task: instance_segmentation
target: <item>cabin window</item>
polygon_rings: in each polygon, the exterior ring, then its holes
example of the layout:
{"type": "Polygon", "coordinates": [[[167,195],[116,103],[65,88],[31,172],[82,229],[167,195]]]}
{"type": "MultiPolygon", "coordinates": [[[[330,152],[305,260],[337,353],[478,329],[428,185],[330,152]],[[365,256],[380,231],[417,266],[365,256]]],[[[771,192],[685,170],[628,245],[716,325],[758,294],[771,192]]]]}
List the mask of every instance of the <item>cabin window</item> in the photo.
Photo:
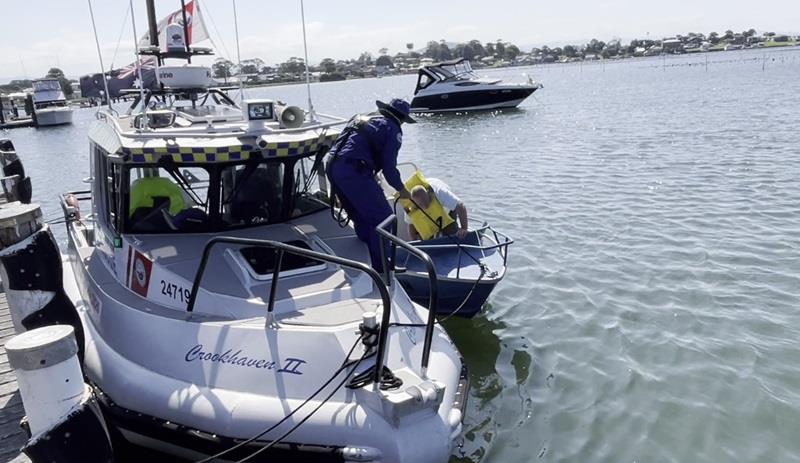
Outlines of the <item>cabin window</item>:
{"type": "Polygon", "coordinates": [[[313,157],[307,157],[296,162],[294,166],[293,187],[294,193],[290,218],[295,218],[321,210],[329,207],[328,203],[324,202],[327,199],[325,194],[321,193],[328,188],[323,188],[319,181],[319,175],[326,175],[321,170],[315,169],[313,157]]]}
{"type": "Polygon", "coordinates": [[[283,163],[277,162],[254,162],[223,168],[221,175],[222,188],[221,199],[221,214],[223,223],[227,227],[236,227],[248,225],[273,223],[282,221],[285,198],[285,167],[283,163]]]}
{"type": "Polygon", "coordinates": [[[103,226],[107,227],[113,231],[115,229],[114,218],[114,198],[112,195],[113,187],[112,183],[113,173],[108,161],[108,153],[98,145],[94,145],[94,150],[95,176],[94,180],[95,188],[99,200],[96,204],[96,208],[99,221],[103,226]]]}
{"type": "Polygon", "coordinates": [[[167,167],[131,167],[129,179],[128,231],[132,232],[157,233],[203,231],[207,230],[209,225],[209,197],[210,173],[204,167],[171,165],[167,167]]]}
{"type": "Polygon", "coordinates": [[[119,164],[107,163],[107,161],[103,163],[106,165],[105,174],[105,201],[107,212],[107,223],[113,232],[117,232],[120,224],[119,218],[120,193],[119,189],[122,168],[119,164]]]}
{"type": "Polygon", "coordinates": [[[419,82],[418,86],[421,90],[427,87],[433,83],[434,81],[431,77],[426,74],[422,74],[419,78],[419,82]]]}

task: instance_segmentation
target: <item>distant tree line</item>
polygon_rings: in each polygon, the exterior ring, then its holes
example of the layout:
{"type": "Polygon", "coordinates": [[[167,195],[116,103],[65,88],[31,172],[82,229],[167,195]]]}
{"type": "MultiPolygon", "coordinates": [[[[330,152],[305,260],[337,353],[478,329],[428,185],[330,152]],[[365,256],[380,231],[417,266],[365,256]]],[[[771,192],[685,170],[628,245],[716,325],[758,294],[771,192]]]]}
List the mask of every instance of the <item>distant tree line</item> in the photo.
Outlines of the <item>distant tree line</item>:
{"type": "MultiPolygon", "coordinates": [[[[54,78],[58,80],[64,93],[67,98],[71,98],[73,96],[72,81],[66,78],[64,73],[61,69],[53,67],[47,73],[44,77],[47,78],[54,78]]],[[[32,87],[32,80],[28,79],[18,79],[14,80],[11,80],[8,84],[0,85],[0,92],[9,93],[19,92],[32,87]]]]}

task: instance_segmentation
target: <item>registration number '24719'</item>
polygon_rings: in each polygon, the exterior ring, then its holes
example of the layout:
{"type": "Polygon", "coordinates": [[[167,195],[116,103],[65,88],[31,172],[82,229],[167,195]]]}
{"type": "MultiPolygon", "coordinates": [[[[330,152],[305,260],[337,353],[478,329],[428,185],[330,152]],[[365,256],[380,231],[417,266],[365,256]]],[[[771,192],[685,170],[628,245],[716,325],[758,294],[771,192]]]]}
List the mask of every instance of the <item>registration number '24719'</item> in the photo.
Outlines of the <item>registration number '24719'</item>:
{"type": "Polygon", "coordinates": [[[160,280],[161,294],[169,297],[174,300],[179,301],[184,303],[188,303],[191,293],[190,289],[179,286],[173,283],[168,282],[164,280],[160,280]]]}

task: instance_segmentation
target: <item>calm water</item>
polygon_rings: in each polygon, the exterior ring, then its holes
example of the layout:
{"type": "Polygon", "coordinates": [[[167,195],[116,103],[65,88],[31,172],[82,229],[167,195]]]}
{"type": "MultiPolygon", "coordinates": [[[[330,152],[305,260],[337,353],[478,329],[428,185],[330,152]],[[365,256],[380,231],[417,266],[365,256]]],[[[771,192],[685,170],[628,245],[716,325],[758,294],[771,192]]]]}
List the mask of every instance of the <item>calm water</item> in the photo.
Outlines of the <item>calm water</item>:
{"type": "MultiPolygon", "coordinates": [[[[798,113],[800,106],[800,51],[760,52],[719,53],[707,56],[644,59],[611,64],[559,65],[490,72],[508,80],[522,80],[525,71],[546,85],[515,112],[422,117],[419,124],[407,127],[401,159],[416,162],[427,175],[445,179],[464,200],[472,215],[482,217],[515,238],[509,273],[478,318],[447,323],[471,368],[472,386],[463,445],[453,461],[516,462],[718,462],[723,461],[800,462],[800,185],[798,113]]],[[[64,189],[81,187],[88,170],[86,131],[94,111],[79,110],[73,127],[8,131],[33,179],[35,195],[49,217],[58,217],[55,196],[64,189]]],[[[343,115],[373,109],[372,100],[411,95],[414,76],[317,84],[312,87],[317,110],[343,115]]],[[[248,94],[304,104],[304,86],[257,89],[248,94]]]]}

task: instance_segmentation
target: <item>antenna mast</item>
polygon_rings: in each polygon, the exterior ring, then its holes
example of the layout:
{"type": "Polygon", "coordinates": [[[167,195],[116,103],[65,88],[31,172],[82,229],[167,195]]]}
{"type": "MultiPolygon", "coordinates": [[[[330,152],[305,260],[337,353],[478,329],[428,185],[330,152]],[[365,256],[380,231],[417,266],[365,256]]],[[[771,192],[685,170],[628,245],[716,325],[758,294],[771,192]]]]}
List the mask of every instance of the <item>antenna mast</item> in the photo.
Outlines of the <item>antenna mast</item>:
{"type": "Polygon", "coordinates": [[[238,66],[240,97],[240,102],[244,102],[243,88],[241,59],[239,38],[238,23],[236,8],[236,0],[232,0],[236,41],[237,54],[238,66]]]}
{"type": "Polygon", "coordinates": [[[96,27],[91,0],[87,0],[89,8],[94,34],[97,49],[98,57],[100,62],[101,68],[101,75],[103,80],[105,92],[106,101],[108,106],[110,110],[113,110],[111,103],[105,71],[97,32],[96,27]]]}
{"type": "Polygon", "coordinates": [[[308,98],[308,105],[309,111],[310,121],[315,122],[316,120],[316,115],[314,110],[311,96],[310,77],[308,57],[308,50],[307,45],[305,21],[304,12],[304,5],[303,0],[300,0],[303,37],[304,50],[305,66],[306,82],[308,98]]]}

